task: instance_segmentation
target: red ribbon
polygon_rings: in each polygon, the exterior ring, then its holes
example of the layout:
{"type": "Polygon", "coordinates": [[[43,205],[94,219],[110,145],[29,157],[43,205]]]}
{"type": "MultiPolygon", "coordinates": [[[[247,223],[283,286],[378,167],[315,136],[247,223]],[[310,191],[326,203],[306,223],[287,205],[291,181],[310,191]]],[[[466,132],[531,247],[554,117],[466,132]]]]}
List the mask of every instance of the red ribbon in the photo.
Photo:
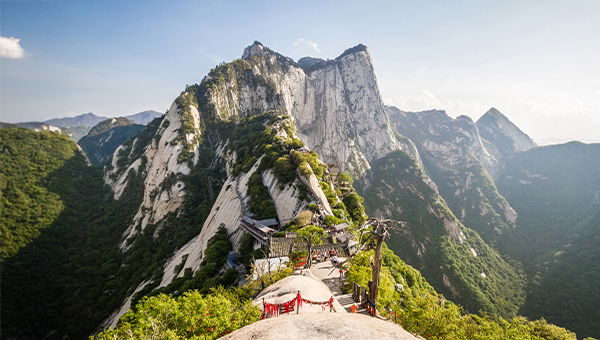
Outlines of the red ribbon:
{"type": "Polygon", "coordinates": [[[306,303],[316,305],[322,305],[323,312],[328,304],[331,312],[333,309],[333,304],[334,298],[332,297],[327,301],[313,301],[306,299],[302,298],[299,291],[297,295],[294,299],[280,304],[274,304],[263,302],[263,311],[261,317],[261,319],[278,316],[281,308],[283,309],[283,313],[288,313],[294,310],[294,306],[297,305],[298,311],[301,307],[302,303],[306,303]]]}

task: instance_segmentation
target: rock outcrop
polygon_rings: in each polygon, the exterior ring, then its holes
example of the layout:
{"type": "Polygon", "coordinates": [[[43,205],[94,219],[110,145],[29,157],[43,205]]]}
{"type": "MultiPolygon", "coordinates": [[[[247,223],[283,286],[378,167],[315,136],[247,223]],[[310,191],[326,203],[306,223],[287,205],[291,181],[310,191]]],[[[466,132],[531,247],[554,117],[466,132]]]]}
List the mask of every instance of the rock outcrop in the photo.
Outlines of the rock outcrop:
{"type": "Polygon", "coordinates": [[[382,157],[391,151],[402,149],[402,145],[395,138],[379,91],[370,55],[363,44],[349,50],[334,60],[316,63],[306,70],[290,59],[282,56],[256,42],[244,50],[243,59],[235,61],[224,70],[224,78],[210,93],[212,102],[221,117],[237,117],[270,109],[275,109],[294,116],[299,135],[306,144],[320,154],[325,162],[337,164],[357,177],[363,174],[369,169],[369,162],[382,157]],[[235,73],[242,71],[252,73],[252,77],[237,77],[235,73]]]}

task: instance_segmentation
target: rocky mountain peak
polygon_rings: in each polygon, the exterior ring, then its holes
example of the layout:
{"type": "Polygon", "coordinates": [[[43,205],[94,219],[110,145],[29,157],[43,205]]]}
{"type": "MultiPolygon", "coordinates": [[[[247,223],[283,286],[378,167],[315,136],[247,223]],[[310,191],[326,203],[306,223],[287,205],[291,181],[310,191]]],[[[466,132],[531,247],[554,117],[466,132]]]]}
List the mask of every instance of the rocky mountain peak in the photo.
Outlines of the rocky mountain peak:
{"type": "Polygon", "coordinates": [[[265,48],[263,44],[258,41],[254,41],[254,43],[244,49],[242,57],[244,59],[248,59],[254,56],[260,56],[264,54],[265,48]]]}
{"type": "Polygon", "coordinates": [[[369,169],[369,161],[380,158],[391,151],[403,148],[395,138],[380,94],[371,59],[363,44],[348,49],[335,59],[325,60],[314,58],[304,58],[298,63],[266,47],[258,41],[245,49],[242,59],[217,67],[206,79],[215,83],[208,93],[207,101],[218,108],[217,115],[224,119],[236,119],[267,110],[276,110],[293,116],[300,136],[308,147],[319,153],[326,162],[338,165],[344,170],[359,176],[369,169]]]}
{"type": "Polygon", "coordinates": [[[335,59],[341,59],[346,56],[355,53],[360,52],[364,52],[368,54],[367,47],[367,46],[361,43],[360,43],[355,46],[347,49],[339,56],[335,59]]]}
{"type": "Polygon", "coordinates": [[[476,123],[481,135],[481,136],[493,144],[504,155],[526,151],[536,146],[532,139],[507,118],[505,115],[495,108],[490,108],[476,123]]]}

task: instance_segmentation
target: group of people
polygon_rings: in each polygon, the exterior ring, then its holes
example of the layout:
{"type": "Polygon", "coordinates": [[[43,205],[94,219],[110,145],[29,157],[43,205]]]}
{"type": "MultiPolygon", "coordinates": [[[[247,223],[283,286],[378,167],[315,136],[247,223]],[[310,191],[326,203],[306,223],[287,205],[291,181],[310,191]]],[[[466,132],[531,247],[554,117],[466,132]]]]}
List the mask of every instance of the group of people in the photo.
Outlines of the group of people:
{"type": "Polygon", "coordinates": [[[332,249],[328,250],[324,250],[320,251],[316,250],[312,252],[312,258],[317,262],[321,262],[326,261],[328,258],[334,266],[336,266],[341,263],[340,260],[337,255],[336,251],[332,249]]]}

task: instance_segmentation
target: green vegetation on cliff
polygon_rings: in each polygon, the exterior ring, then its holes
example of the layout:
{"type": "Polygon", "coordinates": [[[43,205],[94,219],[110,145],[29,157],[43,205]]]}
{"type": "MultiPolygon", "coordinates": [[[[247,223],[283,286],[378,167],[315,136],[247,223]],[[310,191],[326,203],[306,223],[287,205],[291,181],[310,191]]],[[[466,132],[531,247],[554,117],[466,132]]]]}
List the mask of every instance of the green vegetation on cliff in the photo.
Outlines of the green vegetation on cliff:
{"type": "MultiPolygon", "coordinates": [[[[189,175],[178,177],[185,183],[188,196],[180,213],[170,213],[161,226],[149,225],[139,235],[124,254],[118,249],[123,233],[128,226],[143,197],[143,179],[141,174],[133,170],[128,171],[128,185],[118,201],[114,201],[112,192],[105,186],[101,168],[87,166],[82,155],[76,153],[43,181],[50,193],[56,193],[64,207],[57,218],[33,241],[14,256],[6,260],[2,267],[2,325],[3,335],[25,338],[42,338],[52,333],[54,337],[68,336],[75,338],[86,337],[104,321],[142,281],[150,279],[145,291],[150,292],[162,279],[164,262],[178,249],[195,236],[210,211],[224,179],[221,165],[204,145],[200,150],[200,159],[189,175]],[[27,327],[36,321],[37,327],[27,327]]],[[[145,159],[140,153],[151,141],[161,122],[157,118],[133,140],[128,143],[128,152],[122,156],[125,161],[118,165],[123,172],[132,157],[141,157],[140,170],[145,168],[145,159]]]]}

